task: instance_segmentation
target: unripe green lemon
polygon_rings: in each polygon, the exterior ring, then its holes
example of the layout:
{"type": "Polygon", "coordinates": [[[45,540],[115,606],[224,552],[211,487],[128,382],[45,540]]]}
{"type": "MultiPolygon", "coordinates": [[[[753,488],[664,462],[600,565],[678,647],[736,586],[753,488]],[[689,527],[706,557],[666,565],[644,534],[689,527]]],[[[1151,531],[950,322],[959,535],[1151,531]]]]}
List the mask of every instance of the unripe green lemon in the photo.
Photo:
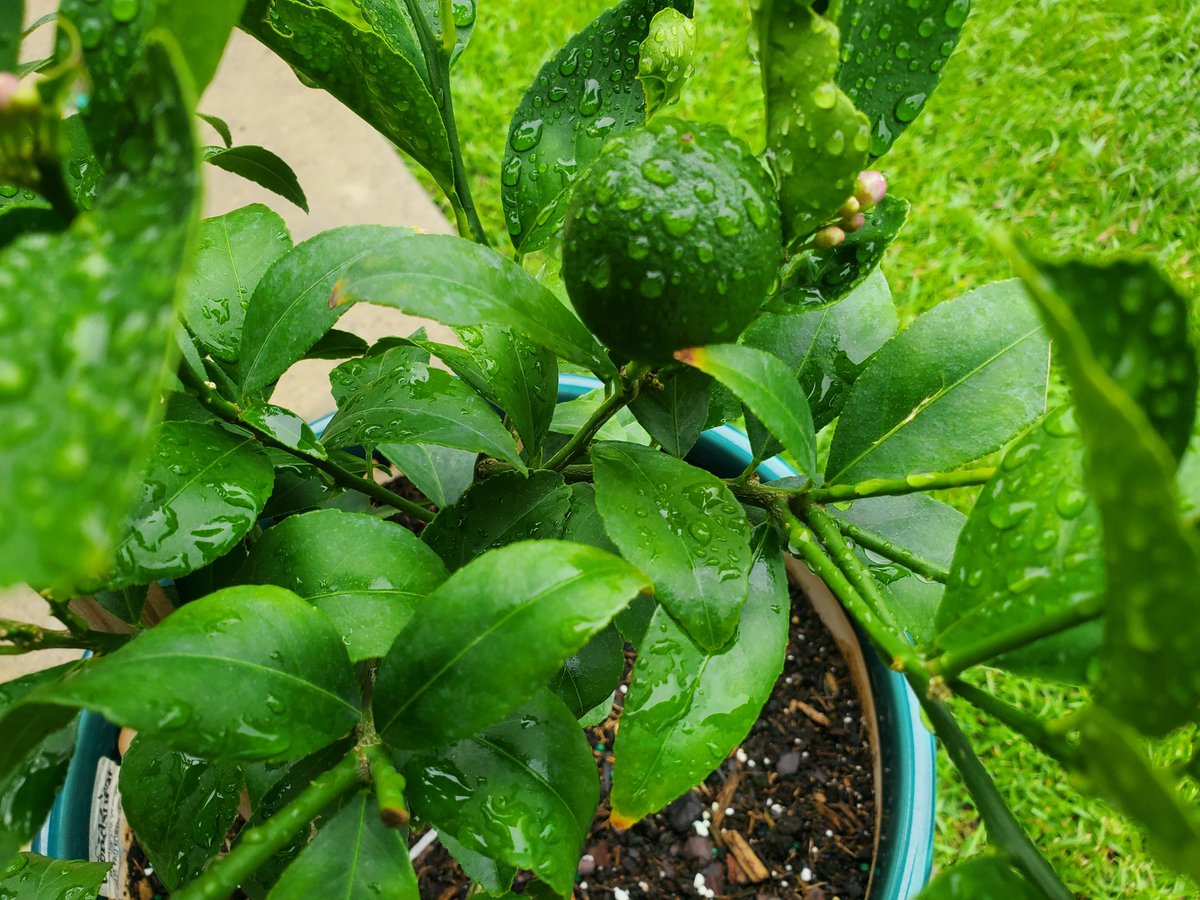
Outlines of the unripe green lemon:
{"type": "Polygon", "coordinates": [[[770,176],[745,144],[719,126],[695,124],[669,118],[656,118],[643,128],[614,139],[577,182],[564,230],[563,275],[570,299],[583,322],[614,351],[639,361],[660,362],[686,347],[733,341],[756,315],[776,277],[781,260],[781,215],[770,176]]]}

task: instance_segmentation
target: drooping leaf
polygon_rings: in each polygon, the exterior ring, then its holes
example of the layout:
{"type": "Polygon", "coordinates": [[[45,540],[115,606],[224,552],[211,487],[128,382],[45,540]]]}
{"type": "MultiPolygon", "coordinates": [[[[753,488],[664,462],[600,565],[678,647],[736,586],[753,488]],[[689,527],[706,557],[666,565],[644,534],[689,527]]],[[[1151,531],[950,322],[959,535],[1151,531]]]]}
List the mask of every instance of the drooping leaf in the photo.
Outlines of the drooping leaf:
{"type": "Polygon", "coordinates": [[[447,832],[468,849],[522,869],[532,870],[562,895],[570,893],[583,844],[600,795],[595,763],[587,743],[575,720],[558,699],[544,689],[535,693],[527,704],[500,723],[453,745],[417,754],[405,768],[413,811],[432,822],[439,832],[447,832]]]}
{"type": "MultiPolygon", "coordinates": [[[[1077,317],[1104,317],[1107,305],[1118,302],[1123,292],[1117,282],[1087,303],[1068,302],[1057,292],[1070,286],[1042,277],[1037,260],[1013,254],[1012,262],[1025,280],[1051,334],[1071,387],[1079,428],[1087,453],[1086,482],[1098,506],[1104,543],[1107,618],[1104,635],[1097,701],[1144,733],[1158,736],[1193,718],[1200,699],[1200,669],[1191,650],[1200,639],[1200,625],[1194,587],[1200,579],[1200,551],[1194,531],[1180,522],[1174,476],[1176,464],[1170,450],[1137,404],[1106,371],[1092,349],[1089,334],[1097,330],[1083,327],[1077,317]]],[[[1149,328],[1150,316],[1137,321],[1149,328]]]]}
{"type": "Polygon", "coordinates": [[[645,577],[628,563],[597,549],[563,541],[547,540],[517,544],[491,551],[453,574],[418,610],[380,666],[374,694],[375,721],[381,735],[394,746],[412,748],[441,746],[490,726],[521,705],[546,684],[565,659],[578,650],[636,595],[651,588],[645,577]]]}
{"type": "Polygon", "coordinates": [[[629,407],[638,421],[661,447],[673,456],[684,457],[695,444],[704,428],[709,412],[709,389],[712,381],[706,374],[694,369],[686,368],[659,376],[658,384],[646,385],[629,407]]]}
{"type": "Polygon", "coordinates": [[[232,135],[229,124],[223,119],[214,115],[197,112],[196,115],[216,132],[221,139],[223,143],[227,148],[232,146],[232,135]]]}
{"type": "MultiPolygon", "coordinates": [[[[1084,486],[1084,449],[1069,407],[1055,411],[1008,450],[996,474],[984,488],[959,539],[945,597],[937,615],[937,646],[943,650],[966,647],[996,632],[1061,611],[1079,603],[1090,603],[1106,589],[1099,512],[1084,486]]],[[[1018,673],[1085,684],[1102,640],[1103,623],[1089,622],[1001,657],[989,663],[1018,673]]]]}
{"type": "Polygon", "coordinates": [[[236,362],[242,339],[242,326],[251,295],[268,266],[293,246],[284,220],[266,206],[255,204],[201,222],[197,255],[183,300],[182,315],[190,331],[213,358],[226,362],[236,362]]]}
{"type": "Polygon", "coordinates": [[[920,893],[917,900],[1038,900],[1042,895],[1002,856],[985,855],[973,857],[954,864],[940,873],[920,893]]]}
{"type": "Polygon", "coordinates": [[[870,153],[874,158],[883,155],[899,135],[916,117],[939,81],[941,70],[954,49],[970,9],[970,0],[935,0],[917,5],[897,6],[887,0],[841,0],[838,23],[842,33],[842,46],[836,82],[872,122],[870,153]]]}
{"type": "Polygon", "coordinates": [[[305,212],[309,212],[306,196],[292,168],[276,154],[262,147],[254,145],[244,145],[226,148],[214,147],[207,148],[204,154],[205,162],[257,184],[294,204],[305,212]]]}
{"type": "Polygon", "coordinates": [[[888,195],[881,202],[864,213],[865,223],[860,229],[848,232],[844,241],[833,248],[809,248],[788,264],[788,273],[779,290],[775,304],[777,308],[790,305],[806,309],[825,307],[849,296],[873,274],[877,272],[887,250],[904,226],[909,210],[909,203],[905,200],[888,195]]]}
{"type": "Polygon", "coordinates": [[[843,299],[820,309],[787,313],[766,313],[748,328],[740,342],[769,353],[783,360],[794,371],[807,397],[815,429],[819,431],[839,415],[852,386],[870,358],[897,331],[898,321],[886,278],[877,270],[843,299]]]}
{"type": "Polygon", "coordinates": [[[146,737],[138,737],[122,759],[120,785],[122,807],[156,873],[166,887],[176,889],[198,876],[208,861],[216,855],[237,814],[242,778],[237,766],[209,762],[183,753],[146,737]]]}
{"type": "Polygon", "coordinates": [[[464,451],[427,444],[385,444],[380,444],[377,450],[397,467],[403,475],[409,479],[417,489],[438,507],[444,507],[457,502],[473,482],[478,454],[472,451],[464,451]]]}
{"type": "Polygon", "coordinates": [[[854,192],[854,181],[866,164],[870,122],[835,82],[839,53],[839,27],[810,8],[810,0],[763,0],[754,11],[767,114],[767,158],[779,179],[785,241],[804,236],[829,219],[854,192]]]}
{"type": "Polygon", "coordinates": [[[361,357],[349,359],[332,370],[330,374],[331,391],[339,408],[356,394],[382,381],[402,378],[416,366],[428,366],[430,355],[425,349],[404,338],[383,339],[374,345],[361,357]]]}
{"type": "Polygon", "coordinates": [[[912,472],[936,472],[960,466],[1000,447],[1044,411],[1049,360],[1049,341],[1018,280],[995,282],[935,307],[883,346],[856,380],[845,403],[831,447],[826,471],[828,483],[852,483],[871,478],[903,477],[912,472]]]}
{"type": "Polygon", "coordinates": [[[376,802],[369,791],[361,791],[331,816],[322,820],[313,839],[284,871],[270,892],[270,900],[308,900],[316,896],[354,898],[385,896],[399,900],[419,900],[416,874],[410,861],[403,832],[386,826],[381,820],[376,802]]]}
{"type": "Polygon", "coordinates": [[[415,609],[448,576],[443,562],[406,527],[374,517],[329,509],[293,516],[267,530],[254,546],[238,575],[238,582],[250,584],[273,584],[288,588],[327,614],[336,626],[354,661],[384,655],[415,609]]]}
{"type": "Polygon", "coordinates": [[[615,625],[610,625],[595,636],[576,653],[567,659],[560,670],[550,681],[550,688],[577,720],[612,696],[624,670],[624,642],[615,625]]]}
{"type": "MultiPolygon", "coordinates": [[[[856,501],[847,509],[827,508],[830,513],[945,570],[949,570],[955,545],[967,519],[961,512],[924,494],[912,494],[903,496],[870,498],[856,501]]],[[[897,622],[918,644],[928,642],[935,633],[935,618],[944,593],[943,585],[915,574],[902,565],[868,550],[863,552],[866,563],[890,600],[889,606],[897,622]]]]}
{"type": "Polygon", "coordinates": [[[358,719],[358,682],[340,637],[326,616],[290,592],[273,586],[240,586],[223,590],[179,608],[153,629],[144,631],[115,653],[96,660],[74,677],[27,696],[26,702],[92,709],[115,723],[131,727],[178,750],[211,759],[242,760],[293,758],[324,746],[349,731],[358,719]],[[213,702],[214,686],[220,685],[220,702],[213,702]]]}
{"type": "Polygon", "coordinates": [[[675,355],[682,361],[710,375],[730,389],[792,456],[803,475],[813,477],[816,472],[816,436],[807,398],[790,367],[779,358],[750,346],[735,344],[718,344],[680,351],[675,355]]]}
{"type": "MultiPolygon", "coordinates": [[[[413,38],[406,38],[403,29],[393,28],[385,35],[367,23],[361,6],[342,3],[314,5],[300,0],[249,0],[241,26],[271,49],[308,81],[326,90],[426,168],[448,193],[453,191],[453,164],[445,128],[436,102],[426,83],[426,65],[413,38]]],[[[373,8],[390,6],[398,16],[397,4],[372,3],[373,8]]]]}
{"type": "Polygon", "coordinates": [[[239,415],[240,420],[264,433],[285,446],[304,454],[320,459],[327,459],[327,452],[309,425],[300,417],[288,410],[269,404],[260,403],[250,405],[241,411],[239,415]]]}
{"type": "Polygon", "coordinates": [[[115,566],[106,586],[113,587],[147,583],[163,578],[185,575],[223,555],[254,526],[274,483],[271,463],[254,440],[216,425],[190,422],[164,422],[160,429],[155,450],[142,485],[142,490],[127,519],[124,536],[118,545],[115,566]]]}
{"type": "Polygon", "coordinates": [[[364,339],[353,333],[331,328],[324,336],[305,353],[305,359],[345,360],[365,354],[369,350],[369,345],[364,339]]]}
{"type": "Polygon", "coordinates": [[[631,444],[605,443],[592,447],[597,506],[606,530],[625,558],[643,570],[653,580],[658,600],[700,647],[717,651],[734,635],[748,589],[748,576],[752,561],[748,526],[743,511],[727,487],[715,476],[655,450],[631,444]]]}
{"type": "Polygon", "coordinates": [[[661,808],[697,784],[716,768],[750,731],[784,667],[790,611],[786,574],[776,534],[766,525],[755,534],[756,559],[750,576],[750,592],[733,641],[718,653],[699,649],[662,607],[654,615],[637,656],[615,746],[612,795],[613,823],[622,828],[661,808]]]}
{"type": "Polygon", "coordinates": [[[153,41],[125,89],[123,112],[113,120],[121,152],[97,208],[79,215],[68,232],[54,236],[30,234],[0,252],[0,413],[6,424],[0,452],[0,490],[7,499],[0,507],[0,585],[23,581],[66,593],[104,574],[112,562],[118,524],[130,502],[161,406],[156,403],[177,353],[171,322],[197,212],[198,184],[190,96],[177,79],[176,53],[153,41]]]}
{"type": "Polygon", "coordinates": [[[489,550],[521,541],[561,537],[571,501],[571,491],[557,472],[537,471],[527,478],[515,473],[503,473],[477,483],[453,505],[442,510],[422,533],[422,540],[435,551],[453,572],[489,550]]]}
{"type": "Polygon", "coordinates": [[[55,859],[26,852],[13,857],[0,872],[0,895],[9,900],[95,900],[112,864],[108,863],[55,859]]]}
{"type": "Polygon", "coordinates": [[[438,835],[438,840],[461,867],[466,875],[481,886],[484,890],[493,895],[500,895],[508,891],[517,872],[515,867],[502,863],[469,849],[443,830],[438,835]]]}
{"type": "Polygon", "coordinates": [[[547,245],[562,224],[573,179],[597,156],[605,140],[645,123],[645,94],[637,80],[641,41],[646,40],[653,15],[670,6],[691,16],[692,0],[624,0],[601,14],[545,63],[516,109],[511,122],[501,175],[501,197],[509,233],[518,252],[527,253],[547,245]]]}
{"type": "Polygon", "coordinates": [[[358,300],[394,307],[413,315],[430,317],[449,326],[474,326],[486,321],[512,330],[604,378],[615,376],[615,368],[605,352],[580,321],[545,287],[515,263],[472,241],[447,235],[419,234],[407,229],[384,229],[364,256],[350,267],[339,285],[333,302],[346,303],[358,300]]]}

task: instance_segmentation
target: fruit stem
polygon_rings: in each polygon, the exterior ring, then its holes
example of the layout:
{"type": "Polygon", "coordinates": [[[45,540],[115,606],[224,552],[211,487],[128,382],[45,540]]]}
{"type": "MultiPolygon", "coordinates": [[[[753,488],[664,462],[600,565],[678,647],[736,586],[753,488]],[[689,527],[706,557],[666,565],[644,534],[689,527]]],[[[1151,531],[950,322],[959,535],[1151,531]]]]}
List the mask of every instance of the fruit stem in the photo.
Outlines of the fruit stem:
{"type": "Polygon", "coordinates": [[[612,392],[594,412],[584,424],[546,464],[545,469],[560,470],[566,467],[579,453],[583,452],[598,432],[616,413],[634,400],[640,391],[642,384],[650,372],[649,367],[638,363],[630,363],[612,392]]]}
{"type": "Polygon", "coordinates": [[[374,785],[380,816],[384,824],[391,828],[406,828],[411,819],[404,794],[406,783],[404,776],[400,774],[392,763],[382,745],[375,744],[365,748],[365,753],[370,765],[371,777],[374,785]]]}
{"type": "Polygon", "coordinates": [[[950,679],[947,684],[953,693],[970,703],[979,710],[991,716],[1022,736],[1033,746],[1050,757],[1065,764],[1074,764],[1078,755],[1076,749],[1066,740],[1050,731],[1042,720],[1001,700],[988,691],[958,679],[950,679]]]}

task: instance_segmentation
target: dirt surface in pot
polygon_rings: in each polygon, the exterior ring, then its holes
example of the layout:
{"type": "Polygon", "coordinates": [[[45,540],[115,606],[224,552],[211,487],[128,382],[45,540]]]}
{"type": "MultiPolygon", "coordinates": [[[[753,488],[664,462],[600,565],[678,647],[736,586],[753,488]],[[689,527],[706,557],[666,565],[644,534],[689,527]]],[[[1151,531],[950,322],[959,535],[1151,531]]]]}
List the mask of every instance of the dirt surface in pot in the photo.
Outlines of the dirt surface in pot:
{"type": "MultiPolygon", "coordinates": [[[[793,614],[785,669],[762,714],[741,746],[702,784],[660,812],[622,833],[607,825],[613,739],[619,727],[620,701],[606,722],[588,732],[600,772],[602,801],[587,839],[576,882],[575,897],[627,900],[682,897],[831,900],[865,897],[873,851],[875,820],[872,754],[858,699],[844,659],[836,644],[806,599],[793,587],[793,614]]],[[[449,854],[436,844],[416,862],[422,899],[455,900],[467,897],[467,882],[449,854]]],[[[525,877],[519,875],[514,890],[520,894],[525,877]]]]}

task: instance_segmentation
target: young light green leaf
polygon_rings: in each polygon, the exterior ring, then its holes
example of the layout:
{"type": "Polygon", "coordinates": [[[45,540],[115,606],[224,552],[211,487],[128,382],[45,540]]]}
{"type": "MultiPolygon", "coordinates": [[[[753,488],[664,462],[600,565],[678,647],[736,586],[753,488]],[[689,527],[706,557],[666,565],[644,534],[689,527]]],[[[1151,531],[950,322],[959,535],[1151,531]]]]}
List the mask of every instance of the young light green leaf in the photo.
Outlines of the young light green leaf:
{"type": "Polygon", "coordinates": [[[242,782],[241,771],[234,765],[213,763],[188,755],[146,737],[138,737],[121,760],[120,787],[122,808],[143,849],[164,885],[173,890],[194,879],[217,853],[237,814],[242,782]]]}
{"type": "Polygon", "coordinates": [[[1091,346],[1089,334],[1097,330],[1083,327],[1076,316],[1103,317],[1123,293],[1117,282],[1085,305],[1066,301],[1058,292],[1062,285],[1041,275],[1039,261],[1013,253],[1009,257],[1026,282],[1053,338],[1072,390],[1078,423],[1087,454],[1086,480],[1099,510],[1104,542],[1107,615],[1097,696],[1100,703],[1148,735],[1162,735],[1193,718],[1200,696],[1200,666],[1192,649],[1200,640],[1200,618],[1194,614],[1194,586],[1200,579],[1200,550],[1195,533],[1180,521],[1174,476],[1176,464],[1170,450],[1140,408],[1104,368],[1091,346]]]}
{"type": "Polygon", "coordinates": [[[453,572],[489,550],[521,541],[561,537],[571,501],[571,491],[557,472],[537,471],[527,478],[515,473],[503,473],[477,483],[452,506],[443,509],[422,533],[422,540],[435,551],[453,572]]]}
{"type": "MultiPolygon", "coordinates": [[[[985,486],[960,537],[942,605],[938,610],[936,645],[943,650],[964,648],[998,631],[1065,610],[1073,605],[1092,602],[1106,590],[1099,511],[1084,486],[1084,450],[1070,408],[1058,409],[1009,448],[994,478],[985,486]]],[[[1103,623],[1089,622],[1000,657],[989,664],[1014,672],[1080,684],[1089,681],[1102,637],[1103,623]]]]}
{"type": "Polygon", "coordinates": [[[815,431],[824,428],[840,414],[852,386],[870,358],[897,331],[898,319],[886,279],[878,269],[843,299],[819,309],[764,314],[750,326],[741,338],[741,343],[769,353],[782,360],[794,371],[807,397],[815,431]]]}
{"type": "Polygon", "coordinates": [[[117,547],[116,564],[106,586],[119,587],[188,574],[223,555],[254,526],[272,488],[274,479],[270,461],[254,440],[215,424],[188,422],[163,422],[153,456],[145,474],[142,492],[127,518],[124,535],[117,547]]]}
{"type": "Polygon", "coordinates": [[[176,53],[157,41],[149,43],[125,90],[122,111],[113,121],[120,153],[108,187],[94,209],[80,214],[67,232],[55,235],[30,234],[0,252],[0,414],[7,425],[0,449],[0,491],[7,499],[0,507],[0,585],[24,581],[67,594],[105,574],[112,561],[118,524],[129,504],[161,410],[158,400],[178,352],[172,331],[173,313],[197,215],[198,181],[190,95],[177,79],[176,53]]]}
{"type": "Polygon", "coordinates": [[[832,217],[854,191],[855,178],[866,165],[870,123],[834,81],[839,59],[839,27],[810,8],[810,0],[763,0],[753,9],[767,111],[767,157],[779,180],[785,241],[804,236],[832,217]]]}
{"type": "MultiPolygon", "coordinates": [[[[592,416],[607,399],[603,388],[598,388],[569,401],[559,403],[554,410],[550,430],[554,434],[573,435],[583,428],[592,416]]],[[[648,445],[651,441],[650,435],[643,429],[629,409],[621,409],[606,422],[597,433],[597,439],[604,440],[624,441],[648,445]]]]}
{"type": "Polygon", "coordinates": [[[677,351],[676,358],[710,375],[730,389],[792,456],[803,475],[813,477],[816,472],[816,437],[808,401],[791,368],[779,358],[750,346],[731,344],[719,344],[677,351]]]}
{"type": "Polygon", "coordinates": [[[362,13],[389,6],[395,11],[388,21],[392,24],[399,13],[395,3],[316,5],[300,0],[249,0],[241,26],[271,49],[309,82],[326,90],[426,168],[447,193],[453,193],[453,163],[446,131],[438,106],[429,88],[425,63],[409,27],[382,32],[368,24],[362,13]]]}
{"type": "Polygon", "coordinates": [[[857,230],[848,232],[844,241],[835,247],[808,249],[789,262],[787,272],[774,303],[774,307],[796,306],[806,310],[829,306],[850,295],[873,274],[877,272],[886,252],[905,224],[909,208],[908,201],[888,195],[881,202],[864,213],[865,224],[857,230]]]}
{"type": "Polygon", "coordinates": [[[266,206],[255,204],[201,222],[197,256],[183,301],[182,315],[190,331],[213,358],[226,362],[236,362],[242,338],[242,327],[250,297],[267,268],[293,245],[284,221],[266,206]]]}
{"type": "Polygon", "coordinates": [[[297,206],[305,212],[309,211],[306,197],[292,168],[276,154],[262,147],[253,145],[245,145],[227,148],[211,147],[204,152],[204,161],[246,179],[280,196],[297,206]]]}
{"type": "Polygon", "coordinates": [[[874,157],[884,155],[899,135],[917,116],[939,81],[942,68],[955,46],[970,9],[971,0],[934,0],[914,6],[898,7],[888,0],[843,0],[839,5],[838,25],[842,33],[842,46],[836,82],[871,121],[870,153],[874,157]]]}
{"type": "Polygon", "coordinates": [[[577,720],[611,697],[624,671],[624,641],[615,625],[610,625],[595,636],[576,653],[567,659],[558,673],[551,679],[549,687],[577,720]]]}
{"type": "Polygon", "coordinates": [[[657,383],[645,386],[630,406],[632,413],[653,439],[669,454],[683,458],[695,444],[703,430],[708,417],[711,378],[696,369],[685,368],[658,376],[657,383]]]}
{"type": "Polygon", "coordinates": [[[420,900],[416,876],[409,858],[404,832],[386,826],[380,818],[377,803],[369,791],[361,791],[331,816],[321,821],[315,836],[284,871],[268,895],[270,900],[310,900],[315,897],[362,898],[382,895],[397,900],[420,900]]]}
{"type": "Polygon", "coordinates": [[[115,653],[98,659],[70,680],[51,685],[28,696],[25,702],[92,709],[115,723],[131,727],[178,750],[211,759],[246,760],[293,758],[324,746],[349,731],[358,720],[359,684],[339,634],[326,616],[289,591],[271,586],[241,586],[226,589],[181,607],[154,628],[144,631],[115,653]],[[221,685],[220,702],[214,702],[214,685],[221,685]]]}
{"type": "Polygon", "coordinates": [[[347,270],[330,302],[346,303],[358,300],[394,307],[412,315],[426,316],[451,326],[476,326],[482,321],[509,328],[576,364],[584,366],[604,379],[617,373],[608,355],[580,321],[544,286],[517,264],[470,240],[446,235],[419,234],[407,229],[386,229],[386,240],[376,240],[367,253],[347,270]]]}
{"type": "Polygon", "coordinates": [[[411,617],[414,609],[449,576],[440,558],[405,527],[372,516],[327,509],[291,517],[266,531],[254,546],[238,575],[238,582],[250,584],[275,584],[296,592],[330,617],[346,644],[352,660],[383,656],[411,617]]]}
{"type": "Polygon", "coordinates": [[[660,11],[652,18],[648,36],[642,41],[639,49],[638,78],[646,97],[646,116],[653,116],[658,110],[676,103],[685,85],[694,72],[694,63],[696,48],[696,28],[692,18],[668,6],[660,11]]]}
{"type": "Polygon", "coordinates": [[[638,594],[652,589],[643,574],[615,556],[588,546],[553,540],[514,544],[485,554],[455,573],[420,607],[380,666],[374,697],[375,719],[380,734],[396,747],[413,748],[441,746],[485,728],[509,714],[545,685],[566,658],[578,650],[638,594]]]}
{"type": "Polygon", "coordinates": [[[648,35],[651,19],[668,6],[691,16],[693,0],[624,0],[601,14],[546,62],[513,113],[501,173],[501,197],[509,232],[516,250],[524,254],[545,246],[561,226],[574,177],[598,156],[605,141],[645,122],[645,93],[635,81],[641,45],[648,35]]]}
{"type": "Polygon", "coordinates": [[[213,115],[197,112],[196,116],[206,123],[218,134],[226,148],[232,147],[232,134],[228,123],[223,119],[213,115]]]}
{"type": "Polygon", "coordinates": [[[1045,410],[1050,343],[1019,281],[1009,280],[990,284],[932,308],[881,348],[854,383],[841,414],[829,454],[826,482],[841,485],[872,478],[902,477],[914,471],[932,472],[958,467],[1000,447],[1045,410]]]}
{"type": "Polygon", "coordinates": [[[465,451],[428,444],[385,444],[378,445],[377,450],[400,470],[422,494],[440,508],[456,503],[473,482],[478,454],[472,451],[465,451]]]}
{"type": "Polygon", "coordinates": [[[417,754],[405,768],[413,811],[443,832],[447,832],[469,850],[536,874],[564,896],[571,892],[581,849],[599,799],[597,772],[589,746],[575,720],[558,699],[544,689],[535,693],[527,704],[500,723],[453,745],[417,754]]]}
{"type": "Polygon", "coordinates": [[[1039,900],[1043,895],[1038,891],[1002,856],[983,855],[970,858],[965,861],[956,863],[943,871],[921,891],[917,900],[1039,900]]]}
{"type": "Polygon", "coordinates": [[[727,487],[715,476],[656,450],[631,444],[605,443],[592,447],[597,505],[607,531],[625,557],[652,578],[658,600],[702,649],[717,651],[734,635],[748,589],[748,575],[752,561],[748,526],[743,511],[727,487]]]}
{"type": "Polygon", "coordinates": [[[616,742],[612,793],[613,825],[625,828],[667,804],[707,777],[750,731],[782,671],[787,643],[790,608],[786,575],[778,540],[767,525],[755,534],[756,558],[750,576],[750,592],[732,643],[718,653],[699,649],[662,607],[654,615],[636,660],[616,742]]]}
{"type": "Polygon", "coordinates": [[[27,852],[14,856],[0,872],[0,895],[9,900],[95,900],[113,864],[109,863],[54,859],[27,852]]]}

